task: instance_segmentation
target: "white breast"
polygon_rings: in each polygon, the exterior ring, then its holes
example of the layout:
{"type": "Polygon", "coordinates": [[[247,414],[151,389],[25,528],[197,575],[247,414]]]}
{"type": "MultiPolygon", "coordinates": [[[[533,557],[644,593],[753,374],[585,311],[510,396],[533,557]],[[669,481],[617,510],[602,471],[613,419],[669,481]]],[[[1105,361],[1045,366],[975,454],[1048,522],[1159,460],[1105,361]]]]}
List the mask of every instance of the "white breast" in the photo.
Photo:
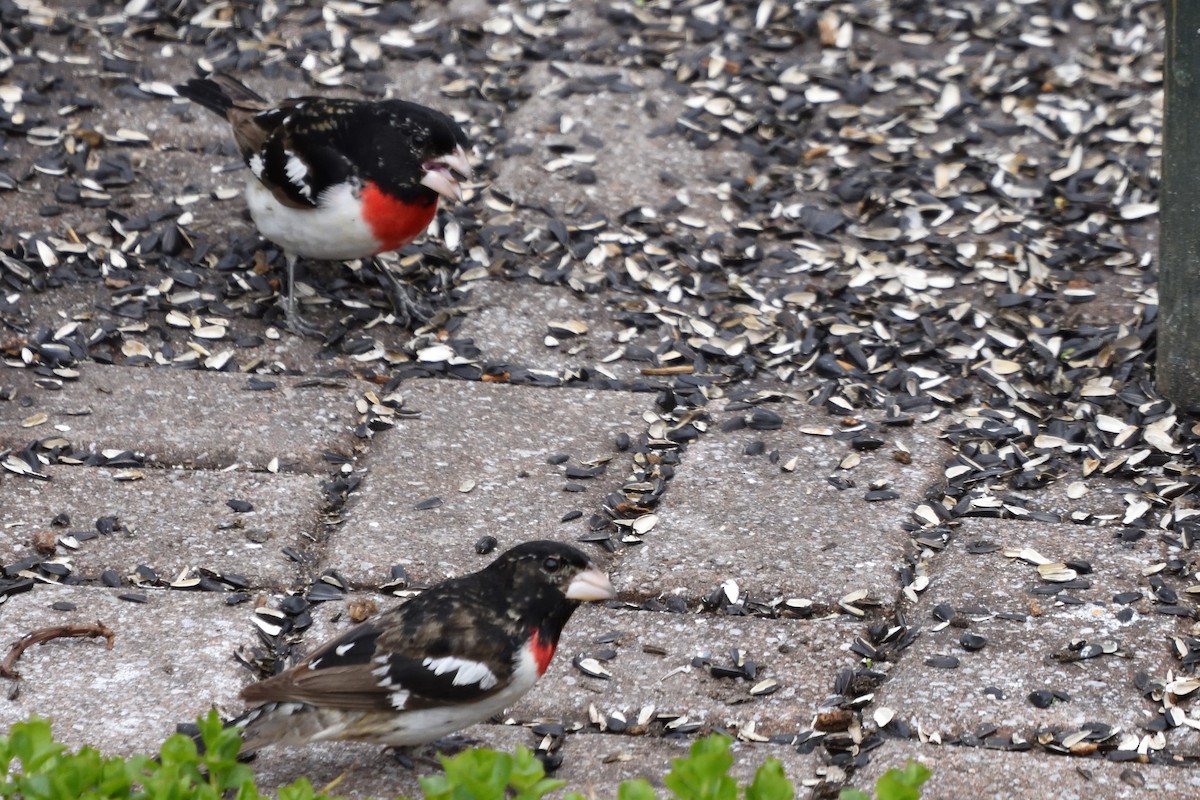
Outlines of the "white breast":
{"type": "Polygon", "coordinates": [[[288,252],[299,256],[323,260],[346,260],[371,256],[379,252],[379,245],[361,216],[359,199],[351,185],[343,184],[330,189],[320,195],[317,208],[295,208],[283,205],[256,179],[252,178],[247,181],[246,198],[251,216],[261,234],[288,252]]]}

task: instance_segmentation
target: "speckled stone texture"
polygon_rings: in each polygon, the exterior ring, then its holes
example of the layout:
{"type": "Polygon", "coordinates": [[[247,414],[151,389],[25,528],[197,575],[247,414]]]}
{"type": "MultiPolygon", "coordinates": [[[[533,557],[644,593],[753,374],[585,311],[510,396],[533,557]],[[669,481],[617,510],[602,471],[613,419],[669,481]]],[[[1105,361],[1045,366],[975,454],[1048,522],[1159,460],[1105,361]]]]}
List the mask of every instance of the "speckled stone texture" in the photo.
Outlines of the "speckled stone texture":
{"type": "Polygon", "coordinates": [[[751,410],[728,412],[717,405],[708,434],[688,449],[659,511],[662,522],[623,561],[622,575],[632,590],[644,595],[681,591],[695,601],[731,578],[742,590],[767,600],[775,596],[806,598],[827,607],[860,588],[876,599],[889,599],[898,588],[897,569],[911,538],[901,525],[910,520],[909,511],[939,474],[947,453],[937,441],[937,426],[879,428],[873,434],[885,442],[879,449],[860,453],[861,463],[848,470],[838,466],[857,453],[849,443],[830,435],[842,429],[838,418],[791,401],[762,406],[783,418],[779,430],[720,430],[730,418],[751,416],[751,410]],[[899,495],[894,499],[867,503],[865,496],[877,480],[899,495]],[[912,455],[911,464],[901,465],[894,454],[901,447],[912,455]],[[747,455],[747,448],[761,442],[761,455],[747,455]]]}
{"type": "Polygon", "coordinates": [[[203,470],[145,469],[141,480],[123,481],[113,478],[118,471],[108,467],[47,467],[48,481],[13,481],[7,489],[9,502],[0,507],[0,523],[8,534],[0,543],[0,562],[9,563],[37,553],[34,537],[51,536],[51,545],[61,537],[98,532],[97,519],[115,518],[116,531],[80,541],[77,550],[58,543],[56,554],[68,560],[77,576],[95,581],[106,568],[128,577],[139,565],[147,565],[165,580],[200,569],[243,575],[254,586],[289,588],[301,575],[300,564],[282,552],[286,546],[297,552],[310,551],[320,531],[320,479],[314,476],[203,470]],[[249,503],[253,510],[236,513],[229,501],[249,503]],[[69,525],[54,524],[59,515],[67,515],[69,525]]]}
{"type": "Polygon", "coordinates": [[[553,391],[477,383],[420,380],[403,383],[404,411],[421,411],[419,416],[402,419],[376,443],[361,492],[352,499],[331,544],[327,563],[356,585],[377,586],[390,579],[389,567],[402,564],[416,586],[481,567],[490,560],[475,553],[474,542],[493,535],[504,549],[524,540],[546,538],[572,541],[586,531],[588,519],[624,480],[631,456],[616,449],[615,438],[622,431],[635,437],[646,427],[640,415],[651,407],[654,395],[584,390],[553,391]],[[581,466],[607,458],[607,470],[596,478],[567,479],[566,468],[581,466]],[[418,511],[418,503],[440,497],[441,506],[418,511]],[[559,454],[569,457],[562,465],[548,462],[559,454]],[[570,512],[583,512],[577,520],[561,521],[570,512]]]}
{"type": "Polygon", "coordinates": [[[249,605],[227,606],[220,595],[160,590],[148,592],[145,604],[118,599],[119,590],[85,587],[43,587],[8,599],[0,608],[0,640],[6,644],[32,630],[53,626],[101,622],[115,633],[113,647],[107,650],[103,639],[59,638],[28,649],[15,664],[22,677],[13,700],[0,703],[0,730],[34,714],[52,719],[55,736],[72,746],[91,745],[109,754],[157,751],[163,739],[175,732],[175,723],[192,721],[211,706],[238,708],[237,694],[250,674],[230,658],[234,647],[253,644],[256,636],[248,623],[249,605]],[[72,610],[54,610],[55,603],[71,604],[72,610]]]}
{"type": "Polygon", "coordinates": [[[350,430],[357,420],[354,403],[365,387],[352,380],[256,376],[275,385],[269,390],[250,390],[247,376],[158,368],[110,368],[83,363],[78,380],[65,381],[60,389],[45,389],[34,384],[36,374],[11,369],[0,373],[0,383],[16,390],[14,401],[0,403],[0,447],[24,447],[29,441],[54,437],[66,438],[77,451],[132,450],[144,453],[151,466],[220,469],[231,467],[264,469],[277,458],[283,471],[328,472],[321,453],[329,449],[349,452],[355,443],[350,430]],[[27,428],[20,423],[39,413],[47,414],[47,422],[27,428]]]}
{"type": "MultiPolygon", "coordinates": [[[[736,736],[734,773],[744,779],[768,756],[781,758],[802,799],[827,800],[915,757],[934,768],[925,799],[1195,797],[1200,746],[1200,692],[1168,699],[1184,716],[1166,729],[1159,686],[1187,674],[1180,648],[1200,650],[1195,587],[1196,421],[1156,397],[1150,361],[1159,342],[1156,273],[1164,63],[1162,3],[665,2],[234,4],[155,0],[109,3],[6,3],[0,97],[0,599],[0,649],[48,625],[104,622],[116,640],[53,639],[17,659],[20,683],[0,679],[0,732],[33,713],[51,717],[63,742],[116,753],[151,752],[174,727],[215,706],[227,717],[244,711],[238,690],[257,676],[235,656],[267,657],[253,608],[295,603],[329,569],[351,584],[347,596],[310,607],[311,628],[286,635],[296,657],[350,627],[350,602],[402,603],[378,591],[399,565],[414,588],[485,566],[502,549],[531,538],[577,541],[605,508],[624,522],[658,516],[651,530],[609,529],[615,549],[583,543],[620,591],[617,601],[577,612],[544,679],[507,714],[464,731],[482,745],[545,745],[530,723],[566,723],[561,776],[589,797],[612,798],[627,777],[661,778],[697,735],[717,728],[736,736]],[[247,176],[224,121],[160,89],[202,73],[210,62],[271,99],[310,94],[407,98],[453,114],[474,141],[463,203],[443,203],[429,234],[389,257],[433,314],[426,328],[395,325],[371,263],[300,263],[305,312],[327,335],[298,337],[279,330],[284,257],[256,234],[239,191],[247,176]],[[144,453],[137,481],[110,465],[42,464],[43,481],[4,460],[58,436],[82,453],[144,453]],[[247,596],[133,585],[140,564],[168,583],[192,570],[245,577],[247,596]],[[1044,741],[1110,725],[1125,752],[1053,757],[1044,741]],[[119,518],[118,531],[42,554],[70,586],[23,560],[102,515],[119,518]],[[1034,565],[1003,553],[1024,548],[1092,568],[1067,588],[1042,581],[1034,565]],[[69,197],[114,158],[129,170],[95,205],[69,197]],[[36,386],[67,345],[85,356],[59,391],[36,386]],[[393,427],[364,425],[363,409],[391,391],[404,400],[393,427]],[[551,321],[582,320],[588,332],[547,344],[551,321]],[[1070,662],[1080,642],[1117,645],[1114,653],[1070,662]],[[712,675],[738,658],[755,665],[754,678],[712,675]],[[937,528],[916,507],[958,506],[937,528]],[[586,676],[575,657],[596,657],[609,679],[586,676]],[[1042,689],[1069,697],[1039,709],[1028,696],[1042,689]],[[602,475],[569,479],[567,470],[605,462],[602,475]],[[115,141],[121,127],[146,134],[148,144],[115,141]],[[96,20],[143,9],[126,28],[96,20]],[[219,339],[194,334],[217,319],[227,329],[219,339]],[[653,719],[644,735],[627,731],[640,713],[653,719]],[[985,637],[981,651],[961,646],[964,632],[985,637]],[[760,679],[779,683],[774,694],[749,694],[760,679]],[[121,588],[101,586],[101,570],[115,570],[121,588]],[[860,425],[879,446],[854,448],[860,425]],[[685,714],[687,736],[666,731],[685,714]],[[912,424],[884,424],[889,408],[912,424]]],[[[254,764],[266,789],[303,777],[352,798],[414,796],[432,761],[408,770],[375,745],[340,743],[264,750],[254,764]]]]}
{"type": "Polygon", "coordinates": [[[988,749],[923,745],[914,742],[890,741],[873,752],[871,763],[856,774],[852,782],[855,787],[868,791],[887,769],[902,769],[910,760],[920,762],[933,772],[932,777],[921,787],[921,797],[936,800],[969,797],[985,800],[1003,800],[1020,797],[1053,797],[1062,800],[1086,800],[1093,797],[1111,800],[1137,800],[1148,797],[1187,797],[1195,794],[1200,785],[1200,774],[1193,770],[1135,763],[1112,763],[1097,759],[1062,758],[1039,753],[1006,753],[988,749]]]}

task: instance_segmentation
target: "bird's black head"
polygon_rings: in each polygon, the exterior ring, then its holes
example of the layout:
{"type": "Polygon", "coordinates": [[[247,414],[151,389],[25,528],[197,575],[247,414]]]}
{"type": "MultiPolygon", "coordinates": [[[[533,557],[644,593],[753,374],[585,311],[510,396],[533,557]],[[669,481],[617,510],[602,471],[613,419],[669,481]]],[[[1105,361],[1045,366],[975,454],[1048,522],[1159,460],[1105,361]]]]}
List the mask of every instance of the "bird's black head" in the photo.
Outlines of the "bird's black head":
{"type": "Polygon", "coordinates": [[[471,170],[467,154],[469,142],[461,127],[446,114],[424,106],[401,100],[388,100],[373,106],[374,113],[381,115],[386,126],[393,134],[372,144],[379,151],[381,164],[391,168],[395,179],[399,179],[404,171],[409,171],[409,176],[402,179],[410,185],[417,184],[450,199],[461,199],[462,194],[458,184],[459,179],[470,179],[471,170]]]}
{"type": "Polygon", "coordinates": [[[420,161],[452,153],[460,147],[465,150],[471,145],[461,127],[447,114],[425,106],[402,100],[388,100],[378,104],[379,113],[383,114],[396,132],[403,135],[412,155],[420,161]]]}
{"type": "Polygon", "coordinates": [[[506,587],[506,595],[511,598],[509,612],[512,617],[526,623],[535,623],[548,616],[558,616],[562,608],[562,624],[580,601],[600,601],[615,597],[615,591],[606,575],[594,566],[582,551],[568,544],[550,541],[530,541],[514,547],[503,554],[483,571],[494,575],[498,583],[506,587]]]}

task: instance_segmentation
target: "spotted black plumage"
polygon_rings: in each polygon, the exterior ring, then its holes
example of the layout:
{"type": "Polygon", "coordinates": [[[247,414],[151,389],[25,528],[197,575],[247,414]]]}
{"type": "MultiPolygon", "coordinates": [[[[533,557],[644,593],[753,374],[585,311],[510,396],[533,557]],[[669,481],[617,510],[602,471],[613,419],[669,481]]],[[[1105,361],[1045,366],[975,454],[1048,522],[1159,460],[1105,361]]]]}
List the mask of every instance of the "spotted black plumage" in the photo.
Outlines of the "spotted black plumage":
{"type": "Polygon", "coordinates": [[[245,689],[242,698],[261,705],[231,723],[243,727],[248,750],[276,742],[299,742],[326,738],[367,740],[399,745],[430,741],[502,710],[526,692],[548,665],[562,629],[580,601],[611,598],[612,586],[577,547],[553,542],[529,542],[508,551],[482,570],[439,584],[320,647],[294,667],[245,689]]]}
{"type": "MultiPolygon", "coordinates": [[[[246,187],[247,205],[259,231],[284,249],[288,271],[287,319],[289,328],[298,333],[321,333],[298,315],[294,294],[296,257],[338,260],[364,258],[403,247],[423,232],[435,216],[439,197],[462,200],[459,178],[471,177],[465,134],[447,114],[403,100],[368,101],[308,96],[288,99],[273,105],[228,75],[215,74],[207,78],[193,79],[176,87],[177,92],[226,119],[252,176],[246,187]]],[[[396,279],[385,269],[398,321],[425,318],[396,279]]]]}
{"type": "Polygon", "coordinates": [[[322,192],[340,183],[373,181],[391,195],[408,200],[436,201],[437,193],[421,184],[422,164],[469,144],[464,133],[448,115],[418,104],[396,99],[375,102],[308,96],[287,99],[273,107],[267,101],[228,76],[216,75],[205,79],[193,79],[176,88],[180,94],[231,120],[241,155],[248,165],[257,156],[263,167],[254,174],[284,202],[295,207],[315,207],[322,192]],[[303,180],[292,179],[287,165],[294,160],[304,166],[303,180]],[[384,131],[387,136],[364,136],[366,131],[384,131]]]}

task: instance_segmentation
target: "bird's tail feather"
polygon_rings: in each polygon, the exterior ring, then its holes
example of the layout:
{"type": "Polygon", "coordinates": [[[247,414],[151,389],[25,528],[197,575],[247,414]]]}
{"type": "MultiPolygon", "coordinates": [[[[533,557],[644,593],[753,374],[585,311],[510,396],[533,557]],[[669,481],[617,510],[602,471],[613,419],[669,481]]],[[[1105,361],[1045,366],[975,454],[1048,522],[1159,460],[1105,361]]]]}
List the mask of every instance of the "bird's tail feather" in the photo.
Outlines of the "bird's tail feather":
{"type": "Polygon", "coordinates": [[[228,722],[226,727],[239,727],[243,738],[242,754],[249,753],[271,744],[304,744],[330,728],[331,720],[326,719],[322,709],[301,702],[270,702],[250,709],[240,716],[228,722]]]}
{"type": "MultiPolygon", "coordinates": [[[[260,748],[272,744],[304,744],[329,726],[329,720],[323,719],[319,709],[308,704],[293,702],[271,702],[250,709],[241,715],[225,722],[224,728],[237,728],[243,740],[239,758],[247,758],[260,748]]],[[[177,732],[191,737],[202,754],[205,750],[205,746],[196,723],[181,723],[176,726],[177,732]]]]}
{"type": "Polygon", "coordinates": [[[215,73],[207,78],[194,78],[174,87],[179,95],[193,101],[220,116],[224,118],[233,106],[245,108],[265,108],[269,105],[266,100],[230,76],[219,73],[215,73]]]}

